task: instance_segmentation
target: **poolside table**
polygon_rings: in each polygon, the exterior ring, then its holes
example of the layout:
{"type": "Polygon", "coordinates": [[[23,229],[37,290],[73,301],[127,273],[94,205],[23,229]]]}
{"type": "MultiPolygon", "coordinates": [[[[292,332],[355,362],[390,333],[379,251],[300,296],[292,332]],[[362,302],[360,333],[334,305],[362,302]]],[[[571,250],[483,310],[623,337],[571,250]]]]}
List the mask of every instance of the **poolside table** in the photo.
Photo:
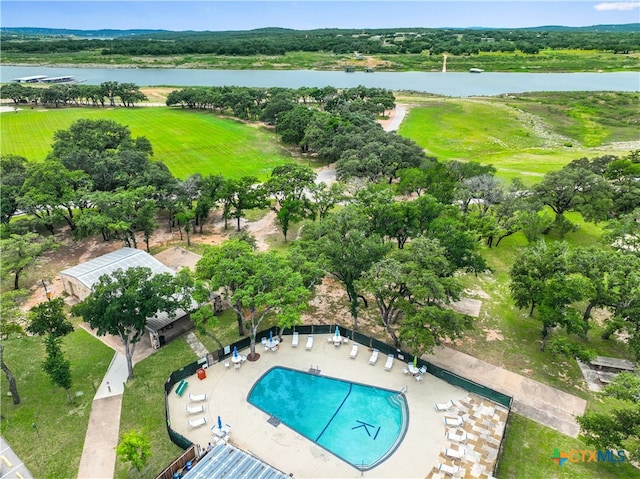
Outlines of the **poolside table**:
{"type": "Polygon", "coordinates": [[[413,365],[413,363],[408,363],[408,369],[411,374],[415,376],[417,374],[420,372],[420,369],[413,365]]]}
{"type": "Polygon", "coordinates": [[[274,338],[266,341],[265,345],[268,349],[272,351],[276,351],[280,341],[278,339],[274,338]]]}

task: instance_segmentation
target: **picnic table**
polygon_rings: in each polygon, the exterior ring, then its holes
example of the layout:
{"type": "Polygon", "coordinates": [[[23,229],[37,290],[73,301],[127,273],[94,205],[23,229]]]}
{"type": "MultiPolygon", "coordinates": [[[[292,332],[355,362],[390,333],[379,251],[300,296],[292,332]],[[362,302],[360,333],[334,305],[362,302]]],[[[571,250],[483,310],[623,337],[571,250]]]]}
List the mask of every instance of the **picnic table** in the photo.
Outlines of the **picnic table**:
{"type": "Polygon", "coordinates": [[[628,360],[606,357],[601,356],[597,356],[596,359],[590,361],[591,365],[599,368],[600,369],[605,368],[621,370],[632,371],[636,370],[635,364],[628,360]]]}

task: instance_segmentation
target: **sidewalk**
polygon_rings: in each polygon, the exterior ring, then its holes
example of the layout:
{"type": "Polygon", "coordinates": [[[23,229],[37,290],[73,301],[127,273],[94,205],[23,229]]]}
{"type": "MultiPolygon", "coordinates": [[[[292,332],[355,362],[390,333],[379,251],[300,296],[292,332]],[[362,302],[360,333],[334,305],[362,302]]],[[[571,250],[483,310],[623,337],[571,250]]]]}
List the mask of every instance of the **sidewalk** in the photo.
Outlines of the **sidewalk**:
{"type": "Polygon", "coordinates": [[[12,449],[3,437],[0,437],[0,479],[33,479],[33,477],[26,467],[12,449]]]}
{"type": "Polygon", "coordinates": [[[113,359],[94,398],[89,419],[78,475],[78,479],[110,479],[114,476],[116,457],[115,449],[118,443],[120,418],[124,385],[128,376],[127,364],[125,355],[119,352],[115,352],[113,359]]]}
{"type": "Polygon", "coordinates": [[[424,355],[424,359],[436,365],[468,379],[513,397],[512,410],[521,415],[572,437],[577,437],[580,429],[574,417],[584,414],[587,404],[585,400],[564,392],[552,387],[509,371],[450,348],[446,347],[440,347],[435,350],[433,355],[424,355]]]}

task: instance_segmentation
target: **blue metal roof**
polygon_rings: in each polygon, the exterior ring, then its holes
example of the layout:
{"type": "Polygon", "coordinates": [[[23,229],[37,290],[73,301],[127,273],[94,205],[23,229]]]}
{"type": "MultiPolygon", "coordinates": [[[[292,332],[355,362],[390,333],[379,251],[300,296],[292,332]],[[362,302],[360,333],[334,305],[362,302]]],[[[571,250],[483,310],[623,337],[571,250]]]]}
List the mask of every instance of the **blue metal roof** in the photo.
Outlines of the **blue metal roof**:
{"type": "Polygon", "coordinates": [[[219,444],[197,462],[185,477],[189,479],[289,479],[293,477],[278,470],[266,463],[243,451],[229,444],[219,444]]]}

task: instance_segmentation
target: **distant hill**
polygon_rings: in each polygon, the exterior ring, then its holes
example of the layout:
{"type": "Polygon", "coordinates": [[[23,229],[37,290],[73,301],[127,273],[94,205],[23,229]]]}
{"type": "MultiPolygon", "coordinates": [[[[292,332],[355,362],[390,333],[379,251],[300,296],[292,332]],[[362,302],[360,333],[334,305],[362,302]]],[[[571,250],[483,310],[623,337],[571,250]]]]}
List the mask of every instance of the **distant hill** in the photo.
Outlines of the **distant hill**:
{"type": "Polygon", "coordinates": [[[632,32],[636,32],[640,31],[640,23],[629,23],[631,24],[613,25],[599,25],[580,27],[552,26],[542,26],[522,29],[520,30],[539,31],[557,31],[580,32],[613,32],[617,33],[632,32]]]}
{"type": "MultiPolygon", "coordinates": [[[[119,38],[135,36],[152,37],[156,35],[164,36],[174,33],[214,33],[210,31],[204,32],[186,31],[175,31],[159,29],[145,29],[123,30],[112,29],[90,30],[29,27],[0,27],[0,33],[4,35],[15,35],[29,37],[73,37],[86,39],[97,38],[119,38]]],[[[618,25],[599,25],[576,27],[554,25],[523,28],[497,28],[481,27],[461,28],[457,27],[437,28],[420,28],[420,30],[439,30],[443,29],[468,30],[486,30],[495,31],[504,30],[570,32],[613,32],[617,33],[632,32],[640,32],[640,23],[631,23],[618,25]]],[[[305,30],[297,30],[273,27],[271,28],[262,28],[248,31],[236,32],[241,33],[263,34],[272,35],[280,33],[302,32],[305,30]]],[[[401,32],[418,30],[414,28],[399,28],[392,29],[366,29],[367,31],[384,30],[401,32]]],[[[308,31],[333,31],[337,32],[344,31],[352,31],[349,29],[320,29],[308,31]]]]}
{"type": "Polygon", "coordinates": [[[21,36],[39,36],[61,37],[96,38],[111,38],[128,37],[138,35],[145,35],[163,33],[169,32],[166,30],[154,30],[150,29],[128,30],[105,29],[97,30],[62,29],[50,28],[26,27],[19,27],[13,28],[1,27],[0,33],[9,35],[13,34],[21,36]]]}

